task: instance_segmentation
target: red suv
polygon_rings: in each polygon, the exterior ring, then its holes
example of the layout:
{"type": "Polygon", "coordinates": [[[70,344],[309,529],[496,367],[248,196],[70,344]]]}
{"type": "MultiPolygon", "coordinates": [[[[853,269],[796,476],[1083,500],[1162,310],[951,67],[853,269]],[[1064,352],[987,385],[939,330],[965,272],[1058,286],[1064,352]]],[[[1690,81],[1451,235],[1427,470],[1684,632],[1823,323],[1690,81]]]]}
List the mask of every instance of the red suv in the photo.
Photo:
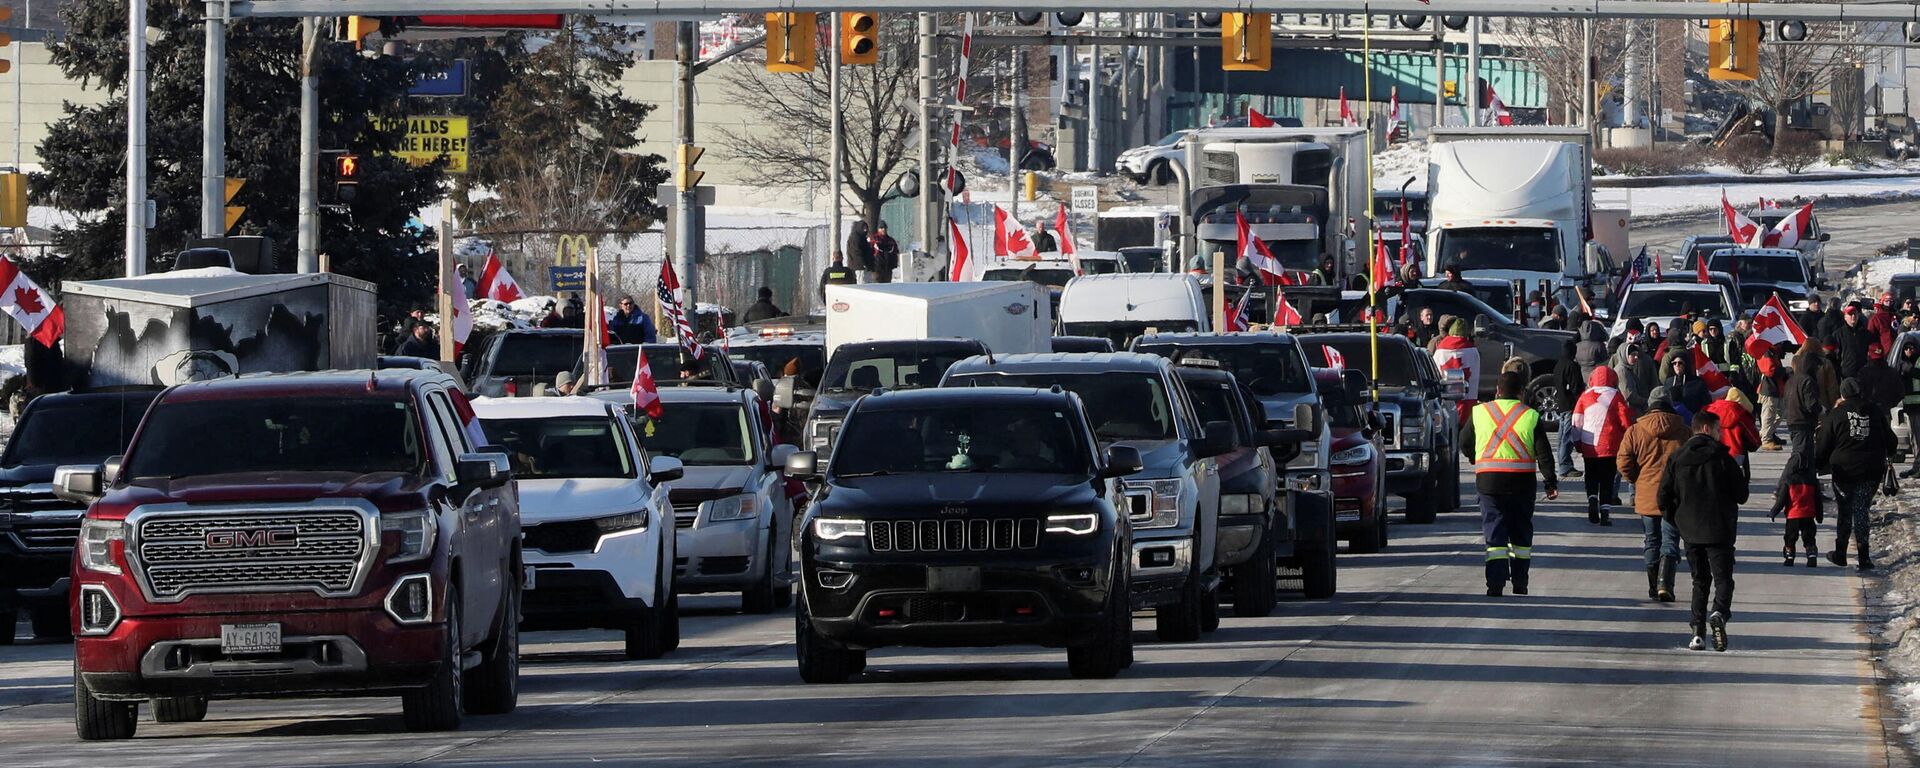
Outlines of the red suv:
{"type": "Polygon", "coordinates": [[[130,738],[140,700],[150,701],[158,723],[204,719],[209,699],[300,693],[402,696],[405,724],[411,730],[457,729],[464,713],[506,713],[516,704],[521,555],[517,492],[505,456],[482,448],[483,436],[454,378],[438,371],[386,370],[253,376],[182,385],[163,392],[144,419],[127,454],[98,465],[57,469],[54,489],[65,498],[90,500],[72,567],[76,724],[82,740],[130,738]]]}

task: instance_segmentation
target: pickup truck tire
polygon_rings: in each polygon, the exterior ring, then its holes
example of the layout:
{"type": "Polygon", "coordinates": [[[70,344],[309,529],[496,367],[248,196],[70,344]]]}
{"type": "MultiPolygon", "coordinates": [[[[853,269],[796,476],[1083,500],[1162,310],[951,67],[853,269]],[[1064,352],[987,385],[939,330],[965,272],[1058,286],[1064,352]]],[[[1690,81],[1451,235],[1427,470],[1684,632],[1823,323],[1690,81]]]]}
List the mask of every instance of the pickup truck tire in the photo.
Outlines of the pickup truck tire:
{"type": "Polygon", "coordinates": [[[138,706],[136,702],[105,701],[94,697],[76,666],[74,677],[75,705],[75,721],[78,737],[85,741],[117,740],[131,738],[136,731],[138,706]]]}
{"type": "Polygon", "coordinates": [[[1526,404],[1538,413],[1542,422],[1551,427],[1557,427],[1559,414],[1571,410],[1571,401],[1567,400],[1568,393],[1564,392],[1553,375],[1543,374],[1532,379],[1526,389],[1526,404]]]}
{"type": "Polygon", "coordinates": [[[1182,588],[1182,597],[1178,602],[1158,607],[1155,612],[1156,636],[1166,642],[1191,642],[1199,639],[1204,630],[1205,601],[1218,598],[1201,590],[1201,575],[1196,568],[1188,577],[1182,588]]]}
{"type": "Polygon", "coordinates": [[[1118,572],[1112,580],[1105,613],[1106,631],[1093,641],[1085,645],[1069,646],[1067,653],[1069,670],[1073,677],[1081,679],[1104,679],[1113,677],[1126,666],[1131,652],[1132,615],[1130,609],[1130,589],[1127,584],[1124,566],[1114,568],[1118,572]]]}
{"type": "Polygon", "coordinates": [[[839,684],[865,669],[865,652],[840,648],[823,638],[812,628],[804,594],[796,607],[796,648],[799,672],[802,680],[810,684],[839,684]]]}
{"type": "Polygon", "coordinates": [[[1346,541],[1350,552],[1356,554],[1372,554],[1381,551],[1386,537],[1385,529],[1386,521],[1376,508],[1374,516],[1374,522],[1367,530],[1346,541]]]}
{"type": "Polygon", "coordinates": [[[1440,467],[1437,463],[1426,477],[1418,491],[1405,497],[1406,503],[1405,520],[1411,524],[1433,524],[1443,503],[1440,497],[1441,482],[1438,478],[1440,467]]]}
{"type": "Polygon", "coordinates": [[[776,589],[775,560],[773,556],[776,544],[773,536],[769,535],[765,564],[762,577],[742,592],[742,612],[750,614],[767,614],[777,609],[779,602],[779,596],[776,589]]]}
{"type": "Polygon", "coordinates": [[[1233,609],[1236,617],[1265,617],[1270,615],[1277,606],[1278,590],[1273,537],[1272,530],[1263,532],[1262,538],[1253,555],[1247,562],[1235,567],[1232,574],[1233,609]]]}
{"type": "MultiPolygon", "coordinates": [[[[66,640],[72,638],[71,621],[67,606],[64,604],[38,607],[32,610],[30,615],[34,638],[41,640],[66,640]]],[[[9,624],[7,629],[12,629],[13,625],[9,624]]]]}
{"type": "Polygon", "coordinates": [[[457,586],[450,585],[443,599],[446,606],[446,618],[440,667],[428,685],[402,694],[403,722],[406,730],[414,732],[451,731],[461,727],[464,673],[459,608],[461,599],[457,586]]]}
{"type": "Polygon", "coordinates": [[[0,612],[0,646],[12,646],[15,642],[15,636],[18,618],[16,611],[9,610],[0,612]]]}
{"type": "Polygon", "coordinates": [[[483,651],[482,663],[471,670],[464,692],[464,710],[474,714],[497,715],[510,713],[517,707],[520,589],[518,580],[508,580],[509,586],[504,595],[500,622],[493,639],[483,651]]]}
{"type": "Polygon", "coordinates": [[[1336,554],[1333,542],[1329,541],[1319,546],[1307,548],[1300,556],[1300,566],[1302,570],[1303,594],[1308,599],[1328,599],[1334,596],[1337,590],[1337,569],[1336,554]]]}
{"type": "Polygon", "coordinates": [[[182,723],[203,721],[208,713],[208,699],[203,696],[188,696],[151,699],[155,723],[182,723]]]}

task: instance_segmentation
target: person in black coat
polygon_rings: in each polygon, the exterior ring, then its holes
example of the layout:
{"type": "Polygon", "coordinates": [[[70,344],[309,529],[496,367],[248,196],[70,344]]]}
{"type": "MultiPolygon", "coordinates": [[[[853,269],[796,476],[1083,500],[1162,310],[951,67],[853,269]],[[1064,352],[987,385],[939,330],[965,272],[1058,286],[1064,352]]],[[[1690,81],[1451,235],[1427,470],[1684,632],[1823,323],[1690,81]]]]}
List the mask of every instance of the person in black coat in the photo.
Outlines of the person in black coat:
{"type": "Polygon", "coordinates": [[[1668,353],[1661,366],[1661,385],[1668,390],[1676,412],[1690,424],[1712,401],[1712,394],[1695,371],[1691,349],[1679,348],[1668,353]]]}
{"type": "Polygon", "coordinates": [[[438,341],[432,336],[432,327],[423,321],[412,325],[406,337],[397,346],[393,354],[400,356],[418,357],[438,360],[440,351],[438,341]]]}
{"type": "Polygon", "coordinates": [[[1856,546],[1859,570],[1873,569],[1869,546],[1871,502],[1887,470],[1889,458],[1896,445],[1886,414],[1866,401],[1861,384],[1857,379],[1846,379],[1841,385],[1840,403],[1824,416],[1815,435],[1815,466],[1820,473],[1832,475],[1838,511],[1836,547],[1827,558],[1836,565],[1845,566],[1847,540],[1850,532],[1856,546]]]}
{"type": "Polygon", "coordinates": [[[1693,433],[1669,459],[1656,494],[1661,513],[1672,520],[1683,541],[1693,583],[1690,650],[1704,650],[1704,636],[1710,630],[1715,651],[1726,651],[1727,645],[1726,624],[1731,614],[1733,556],[1736,537],[1739,505],[1747,500],[1749,483],[1741,467],[1728,452],[1721,439],[1722,424],[1714,413],[1697,414],[1693,433]]]}
{"type": "Polygon", "coordinates": [[[1863,315],[1857,307],[1849,306],[1842,313],[1842,322],[1833,329],[1826,338],[1833,341],[1839,352],[1838,360],[1840,377],[1844,379],[1857,377],[1869,360],[1869,350],[1875,343],[1875,337],[1869,329],[1863,315]]]}
{"type": "Polygon", "coordinates": [[[874,282],[874,256],[873,245],[869,236],[869,229],[866,221],[856,221],[853,225],[846,241],[843,253],[845,266],[861,274],[861,282],[868,283],[874,282]]]}
{"type": "Polygon", "coordinates": [[[872,239],[873,253],[872,271],[876,283],[891,283],[893,274],[900,266],[900,250],[898,242],[888,234],[887,224],[883,221],[878,224],[872,239]]]}
{"type": "Polygon", "coordinates": [[[743,313],[741,322],[749,323],[781,317],[787,314],[772,302],[773,292],[770,287],[763,286],[758,289],[756,302],[743,313]]]}

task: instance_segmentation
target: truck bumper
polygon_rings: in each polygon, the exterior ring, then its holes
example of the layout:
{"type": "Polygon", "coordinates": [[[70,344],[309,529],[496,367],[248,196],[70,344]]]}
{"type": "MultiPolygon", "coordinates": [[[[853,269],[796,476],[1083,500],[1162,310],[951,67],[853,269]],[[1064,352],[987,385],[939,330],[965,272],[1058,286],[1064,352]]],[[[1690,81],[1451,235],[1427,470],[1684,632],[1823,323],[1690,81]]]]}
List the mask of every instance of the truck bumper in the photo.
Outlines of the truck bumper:
{"type": "Polygon", "coordinates": [[[1069,558],[1039,556],[979,565],[979,590],[960,592],[930,592],[927,566],[913,563],[858,563],[823,560],[810,563],[806,602],[811,623],[823,636],[854,649],[892,646],[961,647],[1022,644],[1056,647],[1091,642],[1104,628],[1114,565],[1105,551],[1069,558]],[[821,570],[846,580],[840,589],[822,587],[821,570]]]}
{"type": "Polygon", "coordinates": [[[1424,485],[1431,471],[1428,453],[1422,451],[1389,451],[1385,457],[1385,471],[1388,493],[1397,495],[1410,493],[1420,490],[1424,485]]]}
{"type": "Polygon", "coordinates": [[[733,521],[710,522],[702,520],[699,527],[677,530],[675,545],[676,591],[681,594],[740,591],[751,585],[763,575],[766,568],[765,530],[757,518],[733,521]]]}

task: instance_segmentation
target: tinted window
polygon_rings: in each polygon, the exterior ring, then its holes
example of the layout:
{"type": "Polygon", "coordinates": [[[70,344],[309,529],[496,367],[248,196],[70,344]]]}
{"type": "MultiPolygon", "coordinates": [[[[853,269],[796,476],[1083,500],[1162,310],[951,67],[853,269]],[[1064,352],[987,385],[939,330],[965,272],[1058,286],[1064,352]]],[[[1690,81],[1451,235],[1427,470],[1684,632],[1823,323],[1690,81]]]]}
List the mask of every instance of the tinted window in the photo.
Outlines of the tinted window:
{"type": "Polygon", "coordinates": [[[1241,417],[1241,409],[1228,384],[1224,382],[1205,382],[1189,381],[1186,386],[1199,423],[1204,424],[1222,420],[1233,426],[1233,438],[1236,445],[1246,445],[1246,436],[1238,434],[1241,417]]]}
{"type": "Polygon", "coordinates": [[[573,370],[579,361],[584,343],[583,335],[509,334],[501,338],[489,374],[495,376],[530,376],[547,381],[560,372],[573,370]]]}
{"type": "MultiPolygon", "coordinates": [[[[1373,369],[1371,356],[1373,345],[1365,338],[1342,338],[1335,341],[1308,336],[1301,340],[1311,363],[1317,365],[1325,363],[1325,347],[1332,347],[1345,362],[1346,367],[1371,374],[1373,369]]],[[[1413,383],[1417,376],[1411,350],[1403,345],[1383,342],[1379,347],[1379,384],[1387,386],[1403,386],[1413,383]]]]}
{"type": "MultiPolygon", "coordinates": [[[[710,350],[697,360],[676,344],[649,344],[641,346],[646,354],[651,372],[657,384],[669,384],[699,381],[728,382],[734,379],[729,362],[724,361],[722,356],[710,350]]],[[[624,349],[609,349],[610,382],[617,386],[629,386],[635,376],[638,354],[632,346],[624,349]]]]}
{"type": "Polygon", "coordinates": [[[1046,388],[1057,385],[1080,396],[1096,435],[1102,440],[1167,440],[1176,437],[1172,405],[1159,377],[1153,374],[1115,371],[1102,373],[1066,374],[975,374],[957,378],[955,383],[977,386],[1004,386],[1046,388]]]}
{"type": "Polygon", "coordinates": [[[1217,361],[1258,396],[1311,392],[1312,386],[1298,353],[1292,346],[1284,344],[1241,344],[1180,347],[1172,344],[1141,344],[1136,347],[1136,351],[1164,356],[1177,362],[1196,359],[1217,361]]]}
{"type": "Polygon", "coordinates": [[[1462,228],[1446,230],[1441,239],[1439,262],[1442,268],[1456,265],[1464,270],[1486,269],[1549,272],[1559,273],[1561,269],[1558,232],[1550,229],[1462,228]]]}
{"type": "Polygon", "coordinates": [[[860,411],[850,418],[841,434],[831,470],[838,477],[882,473],[977,472],[1090,475],[1089,448],[1083,444],[1074,413],[1050,408],[997,407],[989,408],[944,408],[908,411],[860,411]]]}
{"type": "Polygon", "coordinates": [[[842,346],[830,361],[823,378],[822,389],[826,391],[868,391],[882,387],[890,389],[915,389],[937,385],[950,367],[958,361],[979,353],[976,349],[959,348],[927,349],[895,349],[891,351],[879,351],[842,346]]]}
{"type": "Polygon", "coordinates": [[[1337,383],[1328,383],[1321,388],[1323,405],[1328,415],[1330,425],[1337,428],[1359,428],[1364,426],[1363,397],[1358,397],[1348,391],[1344,385],[1337,383]]]}
{"type": "Polygon", "coordinates": [[[1630,291],[1623,303],[1621,315],[1625,317],[1668,317],[1705,311],[1724,316],[1723,298],[1717,290],[1712,293],[1701,291],[1630,291]]]}
{"type": "Polygon", "coordinates": [[[46,398],[36,403],[22,416],[0,462],[0,466],[13,467],[25,465],[92,464],[124,452],[149,404],[148,398],[111,398],[84,399],[46,398]]]}
{"type": "Polygon", "coordinates": [[[1084,273],[1089,275],[1108,274],[1118,273],[1120,262],[1116,259],[1102,259],[1082,258],[1080,263],[1084,273]]]}
{"type": "Polygon", "coordinates": [[[153,410],[124,471],[131,478],[159,478],[247,472],[420,472],[428,455],[415,409],[406,401],[360,398],[271,397],[158,404],[153,410]]]}
{"type": "Polygon", "coordinates": [[[653,455],[676,457],[688,466],[733,465],[750,464],[754,459],[751,422],[745,410],[738,403],[676,403],[666,407],[661,418],[653,420],[647,434],[643,435],[642,442],[653,455]]]}
{"type": "Polygon", "coordinates": [[[1796,257],[1720,254],[1709,257],[1709,270],[1732,273],[1733,268],[1738,268],[1737,277],[1741,279],[1783,283],[1807,283],[1806,271],[1800,258],[1796,257]]]}
{"type": "Polygon", "coordinates": [[[826,365],[824,345],[819,343],[793,343],[789,344],[760,344],[735,346],[728,354],[736,360],[750,360],[760,362],[775,376],[787,375],[786,368],[790,362],[798,361],[797,370],[792,373],[802,374],[822,370],[826,365]]]}
{"type": "Polygon", "coordinates": [[[635,468],[616,436],[617,425],[608,417],[567,417],[563,418],[483,419],[482,424],[491,440],[507,449],[515,478],[630,478],[635,476],[635,468]]]}

